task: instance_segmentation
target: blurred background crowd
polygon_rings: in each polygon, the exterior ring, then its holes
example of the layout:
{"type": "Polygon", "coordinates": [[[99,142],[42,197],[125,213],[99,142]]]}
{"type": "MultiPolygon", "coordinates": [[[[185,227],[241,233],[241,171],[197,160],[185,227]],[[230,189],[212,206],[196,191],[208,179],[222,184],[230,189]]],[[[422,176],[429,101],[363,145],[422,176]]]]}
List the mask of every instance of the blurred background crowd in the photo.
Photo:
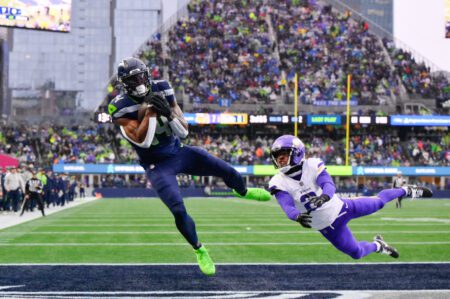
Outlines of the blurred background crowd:
{"type": "MultiPolygon", "coordinates": [[[[0,133],[0,152],[15,157],[22,163],[32,163],[36,165],[48,166],[59,163],[137,163],[137,157],[131,147],[111,125],[105,123],[86,127],[82,126],[44,126],[10,125],[2,126],[0,133]]],[[[355,166],[361,165],[384,166],[450,166],[450,134],[445,130],[416,130],[406,133],[400,129],[391,128],[388,135],[385,131],[386,127],[353,127],[350,138],[350,165],[355,166]]],[[[279,134],[268,127],[265,134],[255,134],[249,129],[234,130],[229,133],[226,128],[204,128],[191,126],[191,133],[183,143],[202,147],[218,157],[234,165],[267,165],[272,163],[270,156],[270,146],[279,134]]],[[[300,136],[306,146],[308,156],[322,158],[328,165],[343,165],[345,161],[345,129],[328,126],[316,126],[312,133],[309,127],[300,128],[300,136]]]]}

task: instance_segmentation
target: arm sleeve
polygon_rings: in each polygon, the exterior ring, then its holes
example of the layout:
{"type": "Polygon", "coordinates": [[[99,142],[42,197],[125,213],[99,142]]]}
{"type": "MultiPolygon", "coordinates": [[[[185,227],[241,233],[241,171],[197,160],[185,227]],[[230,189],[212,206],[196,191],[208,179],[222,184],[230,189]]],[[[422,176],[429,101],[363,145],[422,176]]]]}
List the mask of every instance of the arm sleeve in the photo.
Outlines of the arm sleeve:
{"type": "Polygon", "coordinates": [[[322,189],[324,194],[328,195],[331,199],[335,193],[336,189],[336,188],[333,181],[331,177],[325,169],[321,171],[321,172],[318,176],[316,182],[322,189]]]}
{"type": "Polygon", "coordinates": [[[176,117],[171,121],[170,120],[169,125],[172,130],[173,133],[179,137],[183,139],[187,137],[188,133],[189,133],[187,129],[185,129],[178,119],[176,117]]]}
{"type": "Polygon", "coordinates": [[[294,201],[290,194],[284,191],[279,191],[275,193],[275,195],[276,199],[288,218],[294,221],[296,221],[297,217],[301,214],[295,206],[294,201]]]}

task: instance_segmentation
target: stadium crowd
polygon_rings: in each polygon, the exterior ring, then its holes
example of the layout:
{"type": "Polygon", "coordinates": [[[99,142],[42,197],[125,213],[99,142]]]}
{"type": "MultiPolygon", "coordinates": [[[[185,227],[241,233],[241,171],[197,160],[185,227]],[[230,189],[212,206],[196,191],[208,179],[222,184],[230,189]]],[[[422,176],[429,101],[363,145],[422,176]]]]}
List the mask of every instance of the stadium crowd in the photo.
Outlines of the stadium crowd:
{"type": "Polygon", "coordinates": [[[280,94],[280,72],[277,59],[273,51],[274,42],[269,33],[269,27],[267,21],[267,8],[262,1],[192,1],[188,4],[189,14],[187,18],[178,21],[169,33],[168,46],[168,57],[169,76],[175,88],[181,88],[190,98],[193,103],[216,103],[222,100],[233,102],[238,100],[243,103],[260,101],[268,102],[280,94]]]}
{"type": "Polygon", "coordinates": [[[287,74],[288,81],[292,80],[296,71],[300,76],[299,92],[303,103],[312,104],[316,101],[333,100],[345,100],[346,94],[347,74],[352,74],[352,100],[357,100],[360,105],[380,104],[382,96],[390,96],[394,93],[398,95],[398,83],[384,56],[383,46],[375,36],[368,32],[367,24],[357,22],[351,19],[350,13],[341,14],[333,11],[331,6],[321,6],[315,1],[298,1],[296,6],[293,1],[285,0],[283,1],[270,1],[270,5],[273,9],[272,20],[277,33],[281,63],[281,67],[287,74]]]}
{"type": "Polygon", "coordinates": [[[194,109],[203,110],[195,104],[214,103],[227,107],[233,103],[272,103],[292,97],[294,74],[299,73],[299,97],[304,104],[322,104],[326,101],[340,101],[346,98],[347,75],[352,74],[352,99],[360,105],[375,105],[384,104],[390,99],[402,97],[403,86],[409,95],[450,100],[450,84],[444,76],[434,76],[424,64],[416,63],[412,54],[396,47],[392,41],[379,38],[370,32],[368,23],[355,21],[349,12],[338,12],[331,7],[314,0],[299,0],[205,1],[195,0],[188,3],[188,14],[174,25],[168,33],[166,51],[164,51],[160,34],[154,35],[137,54],[150,68],[153,78],[160,79],[165,67],[169,79],[178,94],[186,95],[194,105],[194,109]]]}
{"type": "MultiPolygon", "coordinates": [[[[63,174],[53,174],[50,170],[53,163],[137,163],[136,156],[127,142],[107,124],[89,127],[77,126],[71,127],[10,125],[2,126],[0,133],[0,154],[7,154],[17,158],[22,166],[18,171],[23,177],[24,183],[29,176],[31,167],[45,166],[46,170],[40,170],[41,175],[46,177],[49,183],[45,190],[44,200],[47,205],[60,205],[73,198],[76,192],[80,192],[82,186],[91,187],[133,187],[137,188],[150,187],[145,175],[101,175],[90,186],[86,176],[69,177],[63,174]]],[[[400,129],[393,129],[386,135],[383,127],[362,127],[356,126],[352,128],[350,143],[350,165],[355,166],[450,166],[450,134],[444,130],[434,130],[416,129],[406,134],[400,129]]],[[[270,156],[270,146],[277,135],[268,135],[269,129],[260,127],[259,131],[267,134],[257,133],[240,128],[197,128],[193,126],[189,138],[183,142],[191,145],[198,146],[234,165],[268,165],[272,163],[270,156]]],[[[305,143],[308,157],[319,157],[325,161],[327,165],[345,165],[345,129],[328,126],[318,126],[311,130],[304,128],[300,129],[302,139],[305,143]]],[[[389,181],[381,179],[369,179],[362,184],[353,178],[341,178],[335,181],[340,190],[361,190],[379,190],[388,186],[389,181]]],[[[179,184],[183,187],[201,187],[224,188],[223,183],[219,180],[211,180],[205,181],[198,177],[178,176],[179,184]]],[[[3,198],[0,208],[6,211],[17,211],[24,193],[19,191],[18,199],[13,201],[11,196],[6,200],[7,190],[2,190],[3,198]]],[[[249,184],[253,186],[264,186],[267,181],[265,177],[249,177],[249,184]]],[[[10,170],[3,169],[2,179],[10,170]]]]}
{"type": "Polygon", "coordinates": [[[400,79],[410,95],[422,96],[426,98],[437,98],[446,100],[450,99],[450,84],[444,75],[440,74],[440,75],[433,76],[429,67],[428,67],[423,63],[417,63],[411,53],[400,48],[396,48],[394,42],[383,38],[383,43],[388,51],[396,70],[396,74],[400,79]]]}
{"type": "Polygon", "coordinates": [[[1,127],[0,134],[0,153],[4,153],[15,157],[22,163],[33,163],[46,166],[58,163],[110,163],[116,161],[115,153],[109,144],[113,143],[118,139],[114,138],[113,131],[105,126],[100,125],[93,127],[74,126],[70,127],[49,125],[45,125],[39,126],[35,125],[31,126],[23,124],[24,125],[6,125],[1,127]]]}
{"type": "MultiPolygon", "coordinates": [[[[92,127],[75,126],[71,127],[55,126],[3,126],[0,132],[0,153],[11,155],[18,159],[21,163],[33,163],[37,165],[48,166],[58,163],[136,163],[136,157],[130,145],[110,125],[100,124],[92,127]]],[[[393,129],[390,134],[386,135],[381,128],[362,128],[354,127],[352,131],[350,142],[350,165],[411,166],[421,165],[442,166],[450,166],[450,134],[446,131],[436,131],[426,132],[399,137],[399,131],[393,129]]],[[[271,164],[270,146],[277,135],[254,135],[243,130],[231,133],[223,132],[216,133],[212,130],[206,133],[191,126],[191,133],[184,143],[202,147],[217,156],[232,164],[237,165],[271,164]]],[[[322,158],[328,165],[343,165],[345,161],[345,136],[343,129],[319,126],[315,129],[313,134],[307,129],[300,135],[308,150],[308,155],[322,158]]]]}

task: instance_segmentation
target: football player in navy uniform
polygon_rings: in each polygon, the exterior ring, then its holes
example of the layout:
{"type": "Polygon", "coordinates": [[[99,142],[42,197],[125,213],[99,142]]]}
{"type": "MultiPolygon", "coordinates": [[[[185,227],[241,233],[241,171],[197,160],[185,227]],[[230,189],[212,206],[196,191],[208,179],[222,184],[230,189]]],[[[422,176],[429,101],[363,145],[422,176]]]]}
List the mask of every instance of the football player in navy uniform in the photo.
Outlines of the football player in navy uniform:
{"type": "Polygon", "coordinates": [[[177,182],[176,175],[180,173],[193,175],[221,177],[227,186],[232,189],[234,194],[241,198],[263,201],[271,200],[271,196],[269,192],[263,189],[255,188],[247,188],[245,183],[239,172],[222,160],[208,153],[202,148],[185,145],[180,142],[180,138],[185,138],[188,134],[188,125],[179,106],[176,101],[171,85],[166,80],[151,80],[148,68],[141,60],[130,57],[121,61],[118,67],[118,80],[124,88],[125,93],[118,96],[109,103],[108,110],[114,123],[118,125],[123,136],[135,150],[150,182],[157,192],[160,198],[173,214],[177,228],[194,249],[200,269],[205,275],[215,275],[215,267],[205,247],[199,242],[194,221],[187,212],[177,182]]]}

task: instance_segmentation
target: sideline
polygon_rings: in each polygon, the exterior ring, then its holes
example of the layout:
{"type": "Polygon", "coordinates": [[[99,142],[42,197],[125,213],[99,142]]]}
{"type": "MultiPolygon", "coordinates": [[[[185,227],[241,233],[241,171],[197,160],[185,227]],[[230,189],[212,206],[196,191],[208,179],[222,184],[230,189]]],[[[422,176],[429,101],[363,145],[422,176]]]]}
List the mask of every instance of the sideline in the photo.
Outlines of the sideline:
{"type": "MultiPolygon", "coordinates": [[[[3,212],[0,215],[0,230],[37,219],[43,217],[40,210],[36,208],[33,212],[25,211],[24,215],[20,217],[20,212],[3,212]]],[[[98,198],[92,197],[86,197],[82,199],[77,197],[74,201],[68,203],[63,206],[55,206],[45,209],[44,211],[47,216],[61,211],[87,203],[92,202],[98,198]]]]}

